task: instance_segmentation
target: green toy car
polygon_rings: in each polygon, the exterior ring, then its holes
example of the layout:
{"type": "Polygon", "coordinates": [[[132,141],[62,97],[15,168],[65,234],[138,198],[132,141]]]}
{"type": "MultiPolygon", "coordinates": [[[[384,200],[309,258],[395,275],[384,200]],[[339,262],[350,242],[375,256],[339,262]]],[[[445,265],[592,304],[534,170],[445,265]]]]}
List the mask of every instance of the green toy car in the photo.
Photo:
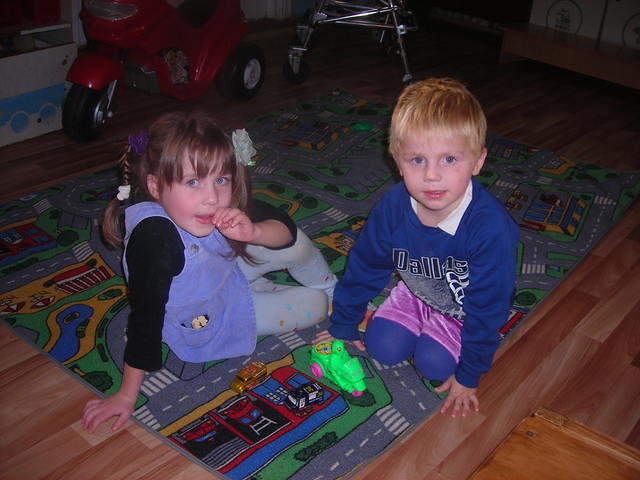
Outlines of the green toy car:
{"type": "Polygon", "coordinates": [[[313,346],[311,350],[311,360],[310,369],[312,374],[319,378],[326,376],[328,380],[334,383],[344,390],[357,397],[361,396],[366,389],[366,385],[364,381],[364,372],[361,364],[358,358],[351,357],[345,348],[343,340],[334,340],[332,343],[328,342],[322,342],[313,346]]]}

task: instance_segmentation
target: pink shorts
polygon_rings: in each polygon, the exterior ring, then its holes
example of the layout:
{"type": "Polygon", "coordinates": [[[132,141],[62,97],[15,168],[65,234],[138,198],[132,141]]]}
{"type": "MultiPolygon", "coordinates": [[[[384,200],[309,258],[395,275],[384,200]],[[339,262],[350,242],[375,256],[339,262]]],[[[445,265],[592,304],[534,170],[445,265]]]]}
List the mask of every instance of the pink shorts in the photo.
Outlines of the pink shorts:
{"type": "Polygon", "coordinates": [[[374,317],[381,317],[402,325],[416,336],[427,335],[445,347],[456,360],[460,357],[461,345],[461,335],[462,321],[445,315],[430,307],[412,293],[401,280],[392,290],[389,296],[375,312],[374,317]]]}

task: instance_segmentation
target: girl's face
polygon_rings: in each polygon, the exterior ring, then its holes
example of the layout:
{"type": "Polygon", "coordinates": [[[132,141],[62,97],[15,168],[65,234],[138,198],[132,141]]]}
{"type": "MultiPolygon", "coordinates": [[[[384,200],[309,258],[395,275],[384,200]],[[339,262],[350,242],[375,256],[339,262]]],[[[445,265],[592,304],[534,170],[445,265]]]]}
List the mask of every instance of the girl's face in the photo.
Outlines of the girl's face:
{"type": "Polygon", "coordinates": [[[155,199],[165,210],[174,222],[184,230],[197,237],[203,237],[209,235],[215,228],[211,221],[214,213],[220,207],[228,208],[231,204],[232,196],[232,176],[219,172],[209,173],[205,178],[198,178],[191,164],[186,159],[183,163],[183,178],[179,181],[160,189],[158,178],[153,175],[148,175],[147,180],[148,190],[155,199]]]}
{"type": "Polygon", "coordinates": [[[472,176],[478,174],[483,165],[487,150],[483,148],[479,155],[473,152],[463,137],[444,138],[435,136],[416,136],[404,139],[398,155],[395,159],[408,191],[418,204],[418,217],[424,225],[435,226],[446,218],[460,203],[472,176]]]}

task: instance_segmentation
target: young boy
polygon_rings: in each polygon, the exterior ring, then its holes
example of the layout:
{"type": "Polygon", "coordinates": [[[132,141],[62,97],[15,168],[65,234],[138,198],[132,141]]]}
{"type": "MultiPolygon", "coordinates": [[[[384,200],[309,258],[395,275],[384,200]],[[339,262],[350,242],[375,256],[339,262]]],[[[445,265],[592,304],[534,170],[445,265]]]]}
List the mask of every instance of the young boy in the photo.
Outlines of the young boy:
{"type": "Polygon", "coordinates": [[[472,177],[480,172],[487,154],[485,145],[486,119],[479,102],[463,85],[453,79],[428,79],[408,86],[401,95],[392,114],[389,149],[404,180],[379,199],[350,254],[345,273],[335,289],[330,329],[317,335],[317,340],[335,338],[350,340],[363,351],[357,328],[366,311],[367,303],[385,287],[392,273],[397,272],[401,279],[370,321],[365,334],[365,343],[370,356],[384,364],[392,365],[412,357],[419,372],[427,378],[444,382],[437,390],[449,393],[441,409],[444,414],[452,406],[452,416],[480,409],[476,391],[481,375],[489,370],[499,342],[499,329],[507,320],[515,285],[516,261],[515,255],[519,236],[518,228],[501,203],[472,177]]]}

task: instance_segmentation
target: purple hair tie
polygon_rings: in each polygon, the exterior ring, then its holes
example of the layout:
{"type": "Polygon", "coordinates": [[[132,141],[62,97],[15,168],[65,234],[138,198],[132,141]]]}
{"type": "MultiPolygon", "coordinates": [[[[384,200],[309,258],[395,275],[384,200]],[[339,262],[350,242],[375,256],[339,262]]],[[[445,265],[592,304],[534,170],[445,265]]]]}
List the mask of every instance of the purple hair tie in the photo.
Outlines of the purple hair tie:
{"type": "Polygon", "coordinates": [[[148,145],[149,139],[145,131],[142,130],[138,132],[128,136],[128,142],[132,149],[137,155],[142,156],[146,152],[148,145]]]}

